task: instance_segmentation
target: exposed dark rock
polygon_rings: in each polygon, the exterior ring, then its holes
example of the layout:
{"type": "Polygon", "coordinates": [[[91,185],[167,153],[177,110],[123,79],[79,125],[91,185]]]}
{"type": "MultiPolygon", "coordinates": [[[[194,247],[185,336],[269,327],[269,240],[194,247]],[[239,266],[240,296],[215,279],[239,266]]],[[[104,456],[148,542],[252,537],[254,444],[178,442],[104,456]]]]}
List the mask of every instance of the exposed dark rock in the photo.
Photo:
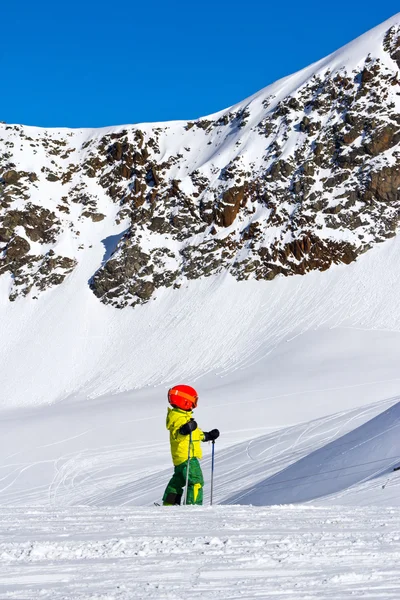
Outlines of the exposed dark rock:
{"type": "Polygon", "coordinates": [[[389,53],[391,57],[396,63],[398,68],[400,69],[400,28],[398,25],[390,28],[385,37],[384,42],[384,47],[385,51],[389,53]]]}
{"type": "Polygon", "coordinates": [[[5,183],[10,185],[15,184],[17,184],[22,176],[22,174],[14,170],[9,170],[2,174],[1,178],[5,183]]]}
{"type": "Polygon", "coordinates": [[[376,156],[394,146],[398,144],[400,140],[400,129],[394,127],[390,125],[384,127],[373,132],[371,136],[371,141],[364,144],[366,151],[373,156],[376,156]]]}
{"type": "Polygon", "coordinates": [[[105,216],[104,214],[92,212],[90,211],[84,211],[82,214],[82,216],[86,218],[90,218],[93,222],[99,222],[103,220],[104,220],[105,216]]]}
{"type": "Polygon", "coordinates": [[[59,177],[53,173],[48,173],[47,177],[46,178],[48,181],[53,182],[59,181],[59,177]]]}
{"type": "Polygon", "coordinates": [[[398,166],[390,167],[385,167],[380,170],[371,173],[369,182],[367,185],[367,191],[364,196],[368,199],[371,195],[379,201],[382,202],[390,202],[394,206],[400,199],[400,163],[398,166]]]}
{"type": "Polygon", "coordinates": [[[225,227],[232,225],[239,211],[240,206],[244,199],[245,187],[241,186],[242,187],[232,187],[223,193],[221,204],[215,210],[214,216],[216,223],[225,227]]]}
{"type": "Polygon", "coordinates": [[[0,228],[0,242],[6,243],[9,242],[12,237],[12,229],[0,228]]]}
{"type": "Polygon", "coordinates": [[[7,261],[13,261],[19,259],[27,254],[30,250],[30,245],[27,240],[19,236],[15,236],[9,243],[6,250],[6,257],[7,261]]]}
{"type": "Polygon", "coordinates": [[[144,282],[136,289],[135,293],[140,299],[144,300],[148,300],[152,295],[155,290],[155,284],[151,282],[147,281],[145,282],[144,282]]]}
{"type": "Polygon", "coordinates": [[[7,232],[11,232],[18,226],[24,227],[27,235],[32,241],[37,242],[48,243],[55,242],[56,236],[59,230],[60,222],[54,213],[37,205],[28,204],[25,210],[12,210],[7,213],[3,219],[3,227],[7,232]]]}

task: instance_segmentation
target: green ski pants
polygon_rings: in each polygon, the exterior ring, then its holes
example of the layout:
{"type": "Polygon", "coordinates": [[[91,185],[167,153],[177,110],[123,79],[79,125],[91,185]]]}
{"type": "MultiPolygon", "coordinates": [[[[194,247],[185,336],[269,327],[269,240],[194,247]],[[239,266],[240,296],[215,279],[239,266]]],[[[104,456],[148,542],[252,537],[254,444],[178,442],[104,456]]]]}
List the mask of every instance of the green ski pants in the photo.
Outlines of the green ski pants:
{"type": "MultiPolygon", "coordinates": [[[[174,467],[174,473],[167,486],[163,496],[163,505],[179,505],[183,494],[183,490],[186,484],[187,464],[188,460],[174,467]]],[[[203,501],[203,492],[204,480],[200,464],[197,458],[192,458],[190,461],[187,496],[187,504],[198,505],[202,505],[203,501]]]]}

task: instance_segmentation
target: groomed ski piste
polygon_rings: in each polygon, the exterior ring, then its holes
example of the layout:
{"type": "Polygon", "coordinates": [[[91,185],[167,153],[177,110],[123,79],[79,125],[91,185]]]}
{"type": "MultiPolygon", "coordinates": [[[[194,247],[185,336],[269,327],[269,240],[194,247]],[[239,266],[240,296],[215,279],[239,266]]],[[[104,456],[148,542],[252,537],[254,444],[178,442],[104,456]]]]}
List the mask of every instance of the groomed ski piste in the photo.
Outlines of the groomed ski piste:
{"type": "Polygon", "coordinates": [[[400,599],[400,471],[392,470],[400,464],[400,241],[398,237],[377,246],[350,265],[269,282],[238,282],[227,274],[192,282],[178,290],[161,290],[149,304],[122,311],[102,304],[86,285],[108,251],[103,242],[123,232],[106,219],[103,224],[87,225],[91,249],[63,285],[45,292],[38,300],[7,301],[10,280],[0,276],[0,599],[130,600],[136,598],[164,600],[290,598],[295,600],[359,598],[400,599]],[[216,445],[214,506],[209,506],[211,446],[205,444],[202,464],[206,480],[204,507],[156,507],[172,471],[165,421],[168,387],[178,383],[192,384],[200,394],[195,416],[204,431],[216,427],[222,431],[216,445]]]}

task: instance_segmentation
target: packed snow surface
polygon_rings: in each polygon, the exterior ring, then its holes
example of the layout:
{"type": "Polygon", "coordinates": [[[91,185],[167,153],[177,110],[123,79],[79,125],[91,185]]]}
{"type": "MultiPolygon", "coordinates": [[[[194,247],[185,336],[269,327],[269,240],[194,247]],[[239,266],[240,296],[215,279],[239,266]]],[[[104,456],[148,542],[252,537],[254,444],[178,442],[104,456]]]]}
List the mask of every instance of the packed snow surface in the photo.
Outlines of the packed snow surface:
{"type": "Polygon", "coordinates": [[[2,509],[0,513],[0,595],[2,599],[25,600],[29,599],[120,600],[142,599],[175,600],[197,599],[252,600],[259,598],[290,598],[296,600],[345,599],[399,600],[400,594],[398,567],[400,556],[400,516],[398,510],[377,508],[349,508],[289,506],[268,508],[228,507],[198,508],[74,509],[53,511],[2,509]]]}

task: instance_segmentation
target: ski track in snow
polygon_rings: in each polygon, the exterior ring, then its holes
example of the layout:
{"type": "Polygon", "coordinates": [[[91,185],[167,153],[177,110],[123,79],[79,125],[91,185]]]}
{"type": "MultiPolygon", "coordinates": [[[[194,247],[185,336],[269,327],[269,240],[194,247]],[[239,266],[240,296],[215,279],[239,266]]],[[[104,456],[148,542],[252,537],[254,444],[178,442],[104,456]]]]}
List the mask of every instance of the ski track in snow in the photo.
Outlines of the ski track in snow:
{"type": "Polygon", "coordinates": [[[292,598],[296,600],[360,598],[398,600],[400,593],[398,566],[400,555],[400,516],[398,510],[389,508],[299,507],[288,506],[265,508],[238,507],[186,508],[123,508],[49,510],[4,508],[0,509],[0,595],[2,599],[24,600],[38,598],[53,600],[130,600],[134,598],[172,600],[221,598],[227,600],[266,598],[292,598]]]}
{"type": "MultiPolygon", "coordinates": [[[[400,408],[397,397],[367,406],[353,409],[287,428],[283,428],[256,436],[256,430],[245,430],[241,434],[247,441],[225,446],[217,444],[216,461],[217,476],[214,491],[216,503],[265,504],[293,502],[290,490],[294,487],[310,488],[309,497],[304,499],[323,501],[324,490],[314,486],[324,479],[327,486],[335,479],[342,482],[342,473],[357,475],[364,470],[368,481],[343,479],[343,490],[338,484],[336,496],[329,495],[331,503],[358,503],[357,488],[369,489],[369,502],[377,504],[399,504],[400,498],[393,497],[400,478],[389,473],[389,468],[400,462],[400,448],[391,446],[392,434],[397,435],[395,418],[400,408]],[[362,431],[352,444],[344,441],[347,434],[362,431]],[[380,472],[388,480],[383,494],[381,478],[375,479],[380,472]],[[389,439],[389,447],[374,447],[382,439],[389,439]],[[385,420],[385,412],[392,408],[393,416],[385,420]],[[258,496],[248,498],[248,489],[258,496]],[[327,453],[327,457],[319,459],[319,453],[327,453]],[[368,430],[360,429],[367,422],[368,430]],[[364,463],[371,464],[373,468],[365,467],[364,463]]],[[[131,441],[124,443],[91,446],[90,436],[99,437],[95,427],[80,434],[29,449],[29,454],[44,451],[48,459],[34,462],[12,453],[8,464],[3,464],[0,470],[0,503],[4,505],[47,506],[52,507],[84,505],[89,506],[138,506],[149,505],[160,499],[171,472],[167,441],[131,441]],[[81,445],[73,451],[73,443],[81,445]],[[53,459],[48,455],[51,449],[53,459]],[[63,453],[65,447],[70,451],[63,453]]],[[[204,445],[203,469],[206,477],[206,500],[209,493],[210,463],[210,445],[204,445]]]]}

